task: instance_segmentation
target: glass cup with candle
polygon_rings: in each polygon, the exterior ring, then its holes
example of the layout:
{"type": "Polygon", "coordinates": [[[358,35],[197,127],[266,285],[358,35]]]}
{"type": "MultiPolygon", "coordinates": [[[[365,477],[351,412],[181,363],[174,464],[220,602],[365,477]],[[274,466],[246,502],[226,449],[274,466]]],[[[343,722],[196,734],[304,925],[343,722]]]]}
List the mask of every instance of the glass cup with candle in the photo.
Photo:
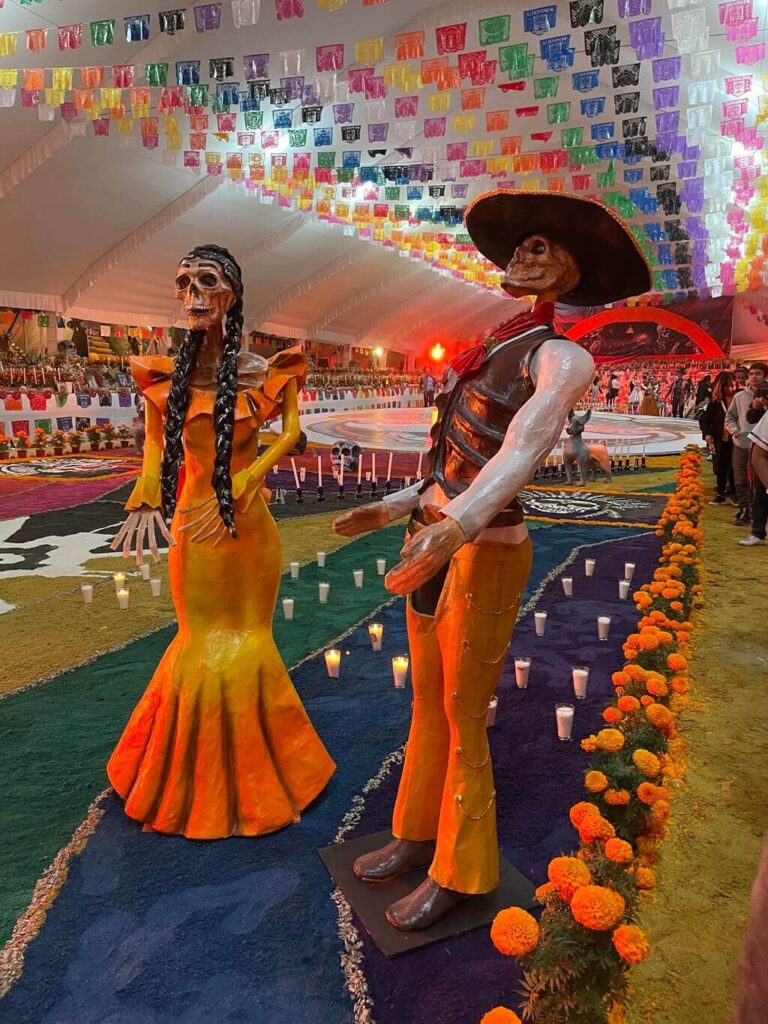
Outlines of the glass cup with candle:
{"type": "Polygon", "coordinates": [[[125,582],[126,577],[124,573],[118,572],[113,575],[113,579],[115,586],[115,591],[117,592],[124,588],[125,582]]]}
{"type": "Polygon", "coordinates": [[[386,559],[382,558],[377,558],[376,562],[377,568],[377,572],[379,576],[384,576],[386,572],[386,559]]]}
{"type": "Polygon", "coordinates": [[[353,570],[353,575],[354,583],[355,587],[359,589],[363,587],[364,571],[360,569],[356,569],[358,570],[353,570]]]}
{"type": "Polygon", "coordinates": [[[561,581],[563,589],[564,595],[567,597],[573,597],[573,577],[562,577],[561,581]]]}
{"type": "Polygon", "coordinates": [[[625,562],[624,571],[624,577],[628,582],[632,581],[636,567],[636,564],[632,562],[625,562]]]}
{"type": "Polygon", "coordinates": [[[618,582],[619,596],[620,599],[625,600],[629,597],[630,581],[625,579],[618,582]]]}
{"type": "Polygon", "coordinates": [[[515,669],[516,687],[522,689],[527,689],[531,662],[531,657],[515,657],[514,661],[515,669]]]}
{"type": "Polygon", "coordinates": [[[144,581],[149,581],[150,577],[151,567],[149,563],[143,563],[139,566],[141,579],[144,581]]]}
{"type": "Polygon", "coordinates": [[[129,592],[126,588],[121,588],[116,593],[118,604],[120,610],[128,610],[129,606],[129,592]]]}
{"type": "Polygon", "coordinates": [[[607,641],[609,637],[609,633],[611,621],[611,616],[598,616],[597,621],[599,641],[607,641]]]}
{"type": "Polygon", "coordinates": [[[299,561],[290,561],[290,575],[292,580],[299,580],[300,565],[299,561]]]}
{"type": "Polygon", "coordinates": [[[319,602],[323,604],[327,604],[329,595],[330,587],[330,583],[324,582],[318,583],[318,594],[319,602]]]}
{"type": "Polygon", "coordinates": [[[293,598],[286,597],[282,599],[282,607],[285,621],[291,621],[294,617],[295,602],[293,598]]]}
{"type": "Polygon", "coordinates": [[[548,614],[546,611],[538,611],[534,613],[535,627],[535,632],[537,636],[542,636],[545,634],[547,622],[548,614]]]}
{"type": "Polygon", "coordinates": [[[382,651],[383,631],[383,624],[379,623],[370,623],[368,627],[368,631],[373,651],[382,651]]]}
{"type": "Polygon", "coordinates": [[[340,669],[341,651],[338,649],[331,649],[325,652],[325,658],[328,676],[331,678],[339,678],[340,674],[340,669]]]}
{"type": "Polygon", "coordinates": [[[160,578],[151,578],[149,581],[151,590],[151,594],[153,598],[158,598],[161,594],[162,582],[160,578]]]}
{"type": "Polygon", "coordinates": [[[556,718],[558,737],[560,741],[567,742],[571,740],[573,723],[575,712],[575,708],[573,704],[563,703],[556,704],[556,718]]]}
{"type": "Polygon", "coordinates": [[[486,727],[489,728],[493,727],[495,723],[498,706],[498,698],[494,695],[490,700],[486,716],[486,727]]]}
{"type": "Polygon", "coordinates": [[[593,577],[596,564],[596,558],[585,558],[585,575],[589,577],[593,577]]]}
{"type": "Polygon", "coordinates": [[[589,667],[585,666],[574,666],[572,669],[572,678],[575,697],[580,700],[586,699],[587,691],[589,676],[589,667]]]}
{"type": "Polygon", "coordinates": [[[320,568],[324,568],[326,564],[326,551],[318,551],[316,554],[317,566],[320,568]]]}
{"type": "Polygon", "coordinates": [[[93,597],[94,589],[93,585],[85,584],[81,586],[81,591],[84,604],[89,605],[93,603],[93,597]]]}
{"type": "Polygon", "coordinates": [[[393,657],[392,662],[393,676],[395,688],[405,688],[409,664],[408,656],[400,655],[393,657]]]}

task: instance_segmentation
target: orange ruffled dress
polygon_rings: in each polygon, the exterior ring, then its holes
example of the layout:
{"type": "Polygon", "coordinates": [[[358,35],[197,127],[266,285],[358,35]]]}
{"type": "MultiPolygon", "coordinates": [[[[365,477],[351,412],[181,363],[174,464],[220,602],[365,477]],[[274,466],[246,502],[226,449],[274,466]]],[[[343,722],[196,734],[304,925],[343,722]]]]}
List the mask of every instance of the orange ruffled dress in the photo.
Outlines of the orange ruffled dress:
{"type": "MultiPolygon", "coordinates": [[[[267,834],[298,820],[299,814],[324,788],[336,768],[311,723],[275,646],[271,627],[282,571],[279,532],[261,493],[255,495],[244,512],[236,512],[237,539],[227,535],[214,546],[210,539],[197,542],[179,528],[187,518],[179,511],[210,498],[215,442],[213,419],[215,392],[193,388],[184,426],[184,479],[171,529],[177,545],[169,550],[169,577],[179,628],[133,713],[106,767],[113,788],[125,799],[125,813],[157,831],[200,839],[267,834]]],[[[281,393],[291,378],[300,386],[306,369],[303,359],[295,353],[281,353],[254,375],[254,356],[239,381],[231,471],[233,477],[257,458],[259,429],[280,411],[281,393]]],[[[164,413],[169,391],[173,361],[164,357],[131,359],[132,373],[146,399],[146,441],[143,472],[125,508],[132,510],[143,504],[159,508],[164,413]]]]}

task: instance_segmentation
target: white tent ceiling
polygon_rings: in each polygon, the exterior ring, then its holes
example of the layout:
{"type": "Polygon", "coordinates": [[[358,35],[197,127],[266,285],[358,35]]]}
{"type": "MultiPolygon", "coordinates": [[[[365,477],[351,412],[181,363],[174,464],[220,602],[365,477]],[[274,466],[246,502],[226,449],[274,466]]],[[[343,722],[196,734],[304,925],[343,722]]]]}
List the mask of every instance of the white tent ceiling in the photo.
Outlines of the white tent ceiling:
{"type": "MultiPolygon", "coordinates": [[[[40,120],[37,111],[23,108],[18,100],[0,114],[0,304],[54,310],[96,319],[157,325],[174,323],[177,313],[171,287],[177,259],[193,245],[213,241],[228,246],[244,265],[247,326],[298,336],[408,348],[477,334],[508,313],[511,302],[500,294],[438,272],[434,267],[307,214],[262,203],[239,185],[185,169],[179,153],[142,149],[138,134],[97,138],[85,121],[40,120]]],[[[384,38],[384,63],[392,60],[393,34],[425,28],[428,41],[438,26],[465,20],[471,25],[466,50],[477,48],[477,18],[512,13],[512,43],[527,40],[536,56],[535,76],[552,74],[539,56],[540,35],[522,33],[527,4],[490,2],[434,3],[430,0],[391,0],[364,7],[352,0],[332,12],[306,0],[304,18],[278,21],[273,0],[263,0],[259,25],[235,30],[227,1],[218,31],[197,34],[191,24],[174,36],[157,32],[157,12],[169,9],[168,0],[148,0],[136,5],[114,0],[42,0],[29,4],[8,0],[0,13],[0,33],[21,31],[16,56],[0,58],[0,69],[130,63],[142,70],[146,62],[201,59],[205,82],[209,57],[233,56],[237,71],[244,53],[303,51],[311,81],[315,45],[344,41],[349,59],[356,39],[384,38]],[[59,52],[55,26],[87,22],[96,17],[118,19],[114,46],[59,52]],[[139,9],[152,15],[152,34],[146,43],[125,43],[121,19],[139,9]],[[24,29],[49,28],[47,49],[35,55],[24,48],[24,29]]],[[[714,223],[737,205],[729,192],[735,157],[755,150],[721,137],[719,124],[728,75],[752,75],[745,126],[754,125],[763,86],[760,75],[765,58],[746,68],[735,63],[733,34],[726,40],[717,3],[676,0],[605,0],[602,27],[615,25],[622,44],[621,64],[637,60],[630,41],[631,19],[659,15],[665,37],[658,55],[674,55],[691,47],[671,18],[683,8],[704,10],[708,36],[697,47],[718,56],[700,113],[690,119],[690,79],[708,84],[687,54],[679,83],[680,130],[699,151],[694,174],[705,178],[705,160],[720,160],[718,174],[707,175],[702,224],[709,213],[700,262],[714,285],[726,245],[735,246],[735,258],[745,255],[748,232],[729,236],[714,223]]],[[[511,111],[510,133],[523,133],[523,152],[541,152],[559,146],[561,124],[550,125],[544,99],[533,117],[516,117],[516,108],[533,102],[530,79],[522,92],[503,92],[489,85],[486,109],[511,111]],[[532,135],[552,129],[552,143],[534,142],[532,135]]],[[[571,28],[572,4],[558,3],[554,35],[569,33],[576,60],[561,76],[557,101],[571,101],[569,126],[585,125],[585,142],[590,139],[591,122],[579,114],[581,97],[572,87],[572,72],[594,66],[584,50],[584,30],[571,28]]],[[[638,114],[649,118],[648,134],[655,138],[652,61],[642,60],[638,114]]],[[[600,66],[598,94],[608,99],[601,121],[614,121],[610,65],[600,66]]],[[[413,140],[413,159],[445,159],[445,138],[436,149],[418,133],[413,140]]],[[[766,0],[753,0],[756,25],[755,46],[766,38],[766,0]]],[[[664,220],[665,213],[651,208],[631,218],[639,225],[664,220]]],[[[495,184],[487,174],[469,181],[469,197],[495,184]]],[[[648,157],[639,164],[651,198],[656,195],[648,157]]],[[[628,195],[630,188],[617,161],[614,193],[628,195]]],[[[483,110],[468,142],[487,139],[483,110]]],[[[674,155],[670,180],[680,183],[679,163],[687,154],[674,155]]],[[[541,175],[519,171],[514,176],[517,186],[541,175]]],[[[396,90],[390,88],[385,117],[389,120],[396,90]]],[[[365,102],[355,119],[366,125],[365,102]]],[[[462,108],[454,98],[448,120],[462,108]]],[[[567,189],[575,168],[564,168],[567,189]]],[[[595,178],[607,162],[587,170],[595,178]]],[[[622,139],[621,117],[614,138],[622,139]]]]}

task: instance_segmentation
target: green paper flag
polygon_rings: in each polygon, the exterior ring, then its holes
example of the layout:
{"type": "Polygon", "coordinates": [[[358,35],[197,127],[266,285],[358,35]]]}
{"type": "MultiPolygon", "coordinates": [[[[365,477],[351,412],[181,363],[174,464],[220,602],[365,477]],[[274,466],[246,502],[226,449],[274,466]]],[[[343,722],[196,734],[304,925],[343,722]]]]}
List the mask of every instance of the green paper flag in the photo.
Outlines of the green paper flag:
{"type": "Polygon", "coordinates": [[[168,63],[153,63],[145,65],[145,75],[148,86],[164,87],[167,85],[168,69],[168,63]]]}
{"type": "Polygon", "coordinates": [[[107,20],[94,21],[90,23],[90,32],[92,45],[97,46],[112,45],[114,42],[114,37],[115,19],[107,20]]]}
{"type": "MultiPolygon", "coordinates": [[[[550,125],[566,123],[570,118],[570,112],[571,106],[570,102],[560,102],[547,105],[547,121],[550,125]]],[[[577,142],[567,143],[563,142],[563,146],[572,145],[577,145],[581,143],[581,134],[579,134],[577,142]]],[[[582,127],[577,130],[583,132],[582,127]]]]}
{"type": "Polygon", "coordinates": [[[245,129],[248,130],[261,129],[263,125],[263,111],[246,111],[244,114],[245,129]]]}
{"type": "Polygon", "coordinates": [[[393,186],[389,186],[385,188],[385,199],[388,201],[398,201],[401,196],[401,191],[400,187],[393,186]]]}
{"type": "Polygon", "coordinates": [[[289,145],[293,148],[301,148],[307,145],[307,129],[295,129],[289,131],[289,145]]]}
{"type": "Polygon", "coordinates": [[[479,20],[479,40],[480,46],[494,45],[508,42],[510,37],[511,15],[500,15],[479,20]]]}
{"type": "Polygon", "coordinates": [[[317,163],[319,168],[327,169],[331,169],[335,166],[336,156],[336,151],[322,151],[317,153],[317,163]]]}
{"type": "Polygon", "coordinates": [[[536,99],[547,98],[552,98],[557,96],[559,81],[558,77],[554,76],[552,77],[542,78],[534,80],[534,96],[536,99]]]}

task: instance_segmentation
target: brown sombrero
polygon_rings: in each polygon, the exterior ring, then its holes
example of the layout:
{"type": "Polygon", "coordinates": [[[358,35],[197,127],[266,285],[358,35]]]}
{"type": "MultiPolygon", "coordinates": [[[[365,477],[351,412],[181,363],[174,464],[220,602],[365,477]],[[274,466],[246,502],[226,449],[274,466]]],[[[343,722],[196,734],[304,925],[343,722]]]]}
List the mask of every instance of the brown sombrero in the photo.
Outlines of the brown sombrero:
{"type": "Polygon", "coordinates": [[[646,259],[628,228],[616,214],[597,200],[560,193],[501,189],[488,192],[476,198],[467,208],[465,214],[466,228],[480,252],[501,269],[506,268],[516,248],[528,236],[540,233],[566,246],[578,263],[582,274],[579,284],[568,293],[558,297],[565,303],[583,306],[599,305],[642,294],[650,289],[652,282],[651,272],[646,259]]]}

